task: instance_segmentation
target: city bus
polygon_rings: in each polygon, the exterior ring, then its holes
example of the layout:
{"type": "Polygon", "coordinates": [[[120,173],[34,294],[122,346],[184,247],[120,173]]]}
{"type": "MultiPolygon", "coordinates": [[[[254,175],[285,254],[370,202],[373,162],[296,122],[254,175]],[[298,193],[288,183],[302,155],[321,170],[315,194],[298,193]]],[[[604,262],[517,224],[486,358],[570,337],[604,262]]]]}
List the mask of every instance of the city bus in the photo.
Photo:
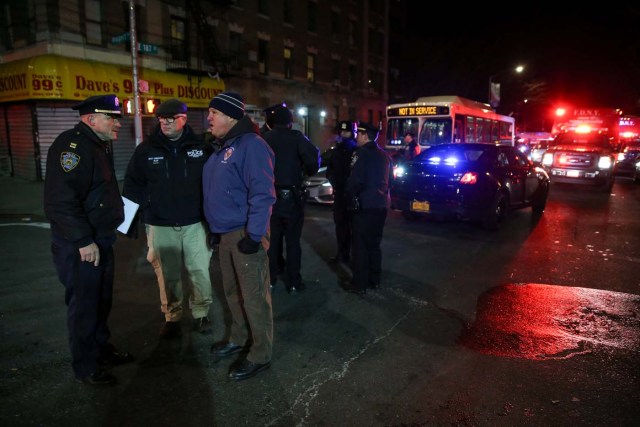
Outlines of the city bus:
{"type": "Polygon", "coordinates": [[[487,143],[514,146],[515,118],[498,114],[489,105],[458,96],[419,97],[415,102],[399,104],[392,104],[387,107],[386,137],[385,146],[386,150],[405,150],[403,136],[410,131],[417,140],[422,150],[432,146],[447,143],[487,143]]]}

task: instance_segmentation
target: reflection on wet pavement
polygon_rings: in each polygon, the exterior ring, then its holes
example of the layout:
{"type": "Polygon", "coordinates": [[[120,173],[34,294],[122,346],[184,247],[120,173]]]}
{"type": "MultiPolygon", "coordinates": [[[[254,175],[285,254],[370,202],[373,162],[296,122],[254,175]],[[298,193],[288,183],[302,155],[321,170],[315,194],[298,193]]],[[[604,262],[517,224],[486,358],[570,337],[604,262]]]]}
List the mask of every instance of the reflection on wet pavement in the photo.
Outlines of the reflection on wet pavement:
{"type": "Polygon", "coordinates": [[[463,333],[460,339],[461,344],[482,353],[500,356],[542,360],[547,359],[567,358],[580,354],[597,351],[599,347],[609,347],[637,351],[640,347],[640,296],[631,294],[576,287],[569,287],[540,284],[509,284],[491,289],[480,297],[477,304],[476,319],[463,333]]]}

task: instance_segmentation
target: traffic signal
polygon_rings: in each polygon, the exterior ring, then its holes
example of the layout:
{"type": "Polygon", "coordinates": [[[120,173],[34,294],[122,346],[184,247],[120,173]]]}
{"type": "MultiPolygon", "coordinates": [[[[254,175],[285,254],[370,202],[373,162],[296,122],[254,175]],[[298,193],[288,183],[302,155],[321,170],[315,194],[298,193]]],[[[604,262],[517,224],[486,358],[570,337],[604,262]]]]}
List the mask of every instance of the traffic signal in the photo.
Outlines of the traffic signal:
{"type": "Polygon", "coordinates": [[[144,114],[150,115],[154,115],[157,108],[160,104],[160,100],[151,98],[147,98],[143,103],[144,107],[144,114]]]}

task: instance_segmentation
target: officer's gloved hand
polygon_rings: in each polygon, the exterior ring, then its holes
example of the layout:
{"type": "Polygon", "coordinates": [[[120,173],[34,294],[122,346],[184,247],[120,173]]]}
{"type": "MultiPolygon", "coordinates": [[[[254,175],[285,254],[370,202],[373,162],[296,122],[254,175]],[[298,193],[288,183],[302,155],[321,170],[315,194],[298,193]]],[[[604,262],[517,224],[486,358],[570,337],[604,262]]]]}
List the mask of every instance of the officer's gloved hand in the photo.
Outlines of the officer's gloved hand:
{"type": "Polygon", "coordinates": [[[219,244],[221,239],[219,234],[217,233],[209,233],[207,236],[207,243],[209,248],[213,250],[219,244]]]}
{"type": "Polygon", "coordinates": [[[257,252],[262,242],[257,242],[253,241],[250,237],[246,236],[241,239],[237,244],[239,251],[245,254],[253,254],[257,252]]]}

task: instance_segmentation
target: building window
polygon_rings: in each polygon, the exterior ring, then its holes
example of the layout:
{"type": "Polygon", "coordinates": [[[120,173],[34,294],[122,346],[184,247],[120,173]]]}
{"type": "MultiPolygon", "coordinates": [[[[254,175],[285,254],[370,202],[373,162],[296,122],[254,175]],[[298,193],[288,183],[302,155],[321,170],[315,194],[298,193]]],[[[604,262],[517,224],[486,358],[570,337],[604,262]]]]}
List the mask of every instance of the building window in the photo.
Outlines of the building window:
{"type": "Polygon", "coordinates": [[[230,59],[230,65],[236,67],[240,65],[238,59],[240,55],[242,34],[234,31],[230,31],[229,34],[228,44],[228,48],[230,59]]]}
{"type": "Polygon", "coordinates": [[[269,16],[268,0],[258,0],[258,13],[265,16],[269,16]]]}
{"type": "Polygon", "coordinates": [[[292,79],[293,77],[292,62],[292,50],[289,48],[285,47],[283,56],[284,62],[284,78],[287,79],[292,79]]]}
{"type": "Polygon", "coordinates": [[[172,16],[170,25],[171,31],[171,51],[172,59],[180,61],[186,61],[188,57],[187,45],[185,27],[185,20],[176,16],[172,16]]]}
{"type": "Polygon", "coordinates": [[[315,78],[316,56],[313,54],[307,54],[307,81],[313,83],[315,83],[316,79],[315,78]]]}
{"type": "Polygon", "coordinates": [[[336,86],[340,85],[340,61],[336,59],[334,59],[333,58],[331,67],[333,84],[336,86]]]}
{"type": "Polygon", "coordinates": [[[334,10],[334,11],[331,12],[331,33],[333,41],[339,41],[340,37],[340,28],[341,30],[340,22],[340,16],[341,18],[340,12],[334,10]]]}
{"type": "Polygon", "coordinates": [[[349,47],[353,47],[352,48],[356,47],[356,22],[350,19],[348,22],[348,39],[349,47]]]}
{"type": "Polygon", "coordinates": [[[289,24],[293,24],[293,0],[285,0],[284,3],[283,19],[284,23],[289,24]]]}
{"type": "Polygon", "coordinates": [[[260,74],[264,75],[268,75],[268,42],[265,40],[258,40],[258,70],[260,74]]]}
{"type": "Polygon", "coordinates": [[[348,85],[349,89],[354,89],[358,87],[357,82],[357,74],[356,65],[354,64],[349,64],[348,71],[348,85]]]}
{"type": "Polygon", "coordinates": [[[308,3],[308,31],[313,33],[317,33],[317,5],[315,1],[309,0],[308,3]]]}
{"type": "Polygon", "coordinates": [[[103,35],[101,1],[99,0],[85,0],[85,22],[86,40],[87,44],[96,45],[103,45],[103,35]]]}

